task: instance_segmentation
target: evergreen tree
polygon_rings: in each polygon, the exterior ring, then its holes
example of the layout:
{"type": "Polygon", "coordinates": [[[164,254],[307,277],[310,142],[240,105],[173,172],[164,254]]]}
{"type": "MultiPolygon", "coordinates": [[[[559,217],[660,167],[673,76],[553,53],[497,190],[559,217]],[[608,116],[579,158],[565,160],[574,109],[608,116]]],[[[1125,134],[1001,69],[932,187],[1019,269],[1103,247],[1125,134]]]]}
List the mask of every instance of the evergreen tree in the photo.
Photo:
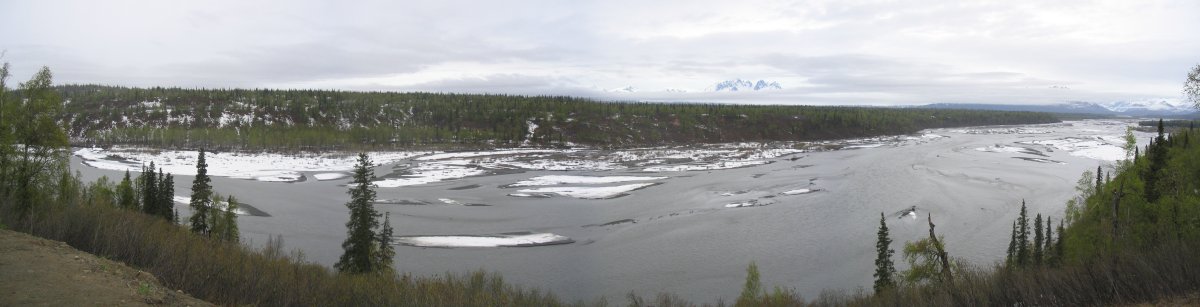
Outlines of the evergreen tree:
{"type": "Polygon", "coordinates": [[[1043,264],[1048,265],[1052,264],[1055,256],[1053,246],[1053,231],[1051,219],[1048,215],[1045,219],[1046,224],[1044,228],[1045,234],[1042,251],[1043,251],[1043,264]]]}
{"type": "Polygon", "coordinates": [[[1035,216],[1036,217],[1034,221],[1034,235],[1035,233],[1033,248],[1033,265],[1039,266],[1042,264],[1044,255],[1043,251],[1044,245],[1044,234],[1042,222],[1042,217],[1040,213],[1035,216]]]}
{"type": "Polygon", "coordinates": [[[1104,181],[1102,175],[1103,175],[1103,171],[1100,165],[1097,167],[1096,180],[1096,184],[1095,193],[1099,193],[1101,190],[1104,181]]]}
{"type": "Polygon", "coordinates": [[[1158,185],[1162,170],[1165,168],[1167,156],[1167,146],[1164,133],[1163,121],[1160,117],[1157,129],[1158,134],[1147,148],[1147,155],[1150,160],[1149,168],[1142,173],[1144,184],[1144,194],[1147,201],[1154,204],[1161,196],[1158,185]]]}
{"type": "Polygon", "coordinates": [[[1029,232],[1027,212],[1025,201],[1023,200],[1019,216],[1017,222],[1017,262],[1019,266],[1025,266],[1029,264],[1030,260],[1029,239],[1028,241],[1029,232]]]}
{"type": "Polygon", "coordinates": [[[194,178],[193,184],[191,190],[191,198],[189,206],[192,212],[190,219],[190,228],[192,232],[206,236],[208,236],[212,229],[209,224],[210,216],[210,212],[213,202],[211,198],[213,193],[210,183],[211,179],[207,176],[207,165],[205,159],[205,150],[202,148],[199,152],[197,163],[197,174],[194,178]]]}
{"type": "Polygon", "coordinates": [[[159,186],[157,191],[159,195],[158,199],[157,214],[167,220],[173,222],[177,221],[174,209],[174,186],[173,175],[169,173],[164,175],[161,168],[160,168],[158,176],[159,180],[159,186]]]}
{"type": "Polygon", "coordinates": [[[143,167],[139,180],[142,190],[142,195],[141,208],[142,212],[151,215],[155,215],[157,212],[157,208],[159,197],[157,190],[159,185],[155,171],[155,163],[151,161],[148,167],[143,167]]]}
{"type": "Polygon", "coordinates": [[[236,199],[231,195],[227,197],[225,208],[221,213],[220,222],[222,228],[220,233],[218,239],[229,242],[237,243],[240,239],[239,229],[237,223],[237,216],[236,212],[240,206],[236,199]]]}
{"type": "Polygon", "coordinates": [[[896,272],[892,258],[894,254],[894,250],[889,247],[892,242],[889,236],[889,231],[886,225],[886,221],[883,213],[881,211],[881,216],[879,229],[877,233],[877,242],[876,246],[877,252],[877,257],[875,261],[876,268],[874,275],[875,279],[874,284],[874,289],[877,294],[887,289],[894,287],[894,276],[896,272]]]}
{"type": "Polygon", "coordinates": [[[365,273],[374,272],[380,269],[375,265],[378,234],[374,232],[379,226],[378,215],[373,206],[376,193],[372,182],[374,178],[371,159],[364,153],[360,153],[358,162],[355,167],[353,181],[348,192],[352,198],[346,205],[350,211],[350,218],[346,225],[348,236],[342,245],[344,252],[335,266],[339,272],[348,273],[365,273]]]}
{"type": "Polygon", "coordinates": [[[137,210],[137,202],[138,202],[130,175],[129,171],[127,169],[121,182],[117,186],[117,202],[120,207],[129,210],[137,210]]]}
{"type": "Polygon", "coordinates": [[[378,272],[390,273],[394,273],[394,265],[393,265],[395,253],[393,242],[394,231],[390,223],[390,214],[386,214],[380,230],[377,236],[377,248],[375,254],[376,267],[378,272]]]}
{"type": "Polygon", "coordinates": [[[1061,219],[1057,229],[1059,234],[1057,239],[1055,243],[1054,254],[1055,252],[1055,264],[1058,265],[1063,263],[1065,259],[1064,256],[1064,237],[1065,239],[1064,225],[1061,219]]]}
{"type": "Polygon", "coordinates": [[[1017,229],[1017,225],[1015,221],[1012,223],[1012,227],[1010,237],[1010,242],[1009,242],[1006,254],[1006,265],[1012,266],[1014,263],[1017,250],[1016,251],[1017,229]]]}

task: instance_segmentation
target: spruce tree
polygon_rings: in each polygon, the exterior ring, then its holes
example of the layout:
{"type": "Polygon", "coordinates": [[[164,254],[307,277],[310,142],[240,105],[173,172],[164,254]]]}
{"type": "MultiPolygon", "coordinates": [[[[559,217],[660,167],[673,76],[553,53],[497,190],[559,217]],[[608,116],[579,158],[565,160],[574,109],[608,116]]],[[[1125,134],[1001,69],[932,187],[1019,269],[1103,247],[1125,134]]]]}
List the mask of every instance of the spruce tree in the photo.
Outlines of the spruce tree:
{"type": "Polygon", "coordinates": [[[136,195],[130,175],[130,173],[127,169],[121,182],[117,186],[117,202],[120,207],[129,210],[136,210],[138,201],[136,195]]]}
{"type": "Polygon", "coordinates": [[[210,184],[211,180],[207,174],[207,165],[205,159],[205,151],[202,147],[199,152],[197,163],[197,173],[194,178],[191,190],[191,198],[189,206],[192,212],[190,219],[190,228],[192,232],[206,236],[211,232],[211,227],[209,223],[212,204],[212,189],[210,184]]]}
{"type": "Polygon", "coordinates": [[[874,284],[874,292],[880,293],[893,287],[895,283],[894,278],[896,272],[892,258],[894,254],[894,250],[889,247],[892,242],[889,236],[889,231],[886,225],[886,221],[883,213],[881,211],[881,216],[879,229],[877,233],[877,242],[876,246],[877,252],[877,257],[875,261],[876,267],[874,275],[875,279],[874,284]]]}
{"type": "Polygon", "coordinates": [[[1055,264],[1058,265],[1062,264],[1065,260],[1064,255],[1064,241],[1065,235],[1063,222],[1060,218],[1060,222],[1057,228],[1058,237],[1055,243],[1054,254],[1055,252],[1055,264]]]}
{"type": "Polygon", "coordinates": [[[236,212],[240,206],[236,199],[231,194],[227,199],[225,209],[222,213],[221,220],[223,227],[220,239],[226,241],[236,243],[240,241],[240,236],[237,221],[237,216],[236,212]]]}
{"type": "Polygon", "coordinates": [[[1030,255],[1028,238],[1029,234],[1027,211],[1025,201],[1023,200],[1019,216],[1017,222],[1017,262],[1019,266],[1026,266],[1029,262],[1030,255]]]}
{"type": "Polygon", "coordinates": [[[1099,167],[1098,165],[1096,175],[1097,175],[1096,180],[1096,185],[1095,192],[1093,192],[1097,194],[1100,193],[1104,181],[1103,180],[1103,171],[1100,165],[1099,167]]]}
{"type": "Polygon", "coordinates": [[[1044,244],[1044,234],[1042,222],[1042,217],[1040,213],[1035,216],[1034,225],[1035,233],[1033,249],[1033,264],[1039,267],[1042,263],[1044,254],[1043,252],[1044,244]]]}
{"type": "Polygon", "coordinates": [[[1161,196],[1161,192],[1158,183],[1161,176],[1161,172],[1165,168],[1167,160],[1167,146],[1164,133],[1163,120],[1159,119],[1157,130],[1158,134],[1147,148],[1147,158],[1149,158],[1149,168],[1143,172],[1144,190],[1145,199],[1151,203],[1156,202],[1161,196]]]}
{"type": "Polygon", "coordinates": [[[394,265],[393,265],[395,253],[393,242],[394,231],[390,224],[390,214],[386,214],[380,230],[376,237],[377,248],[375,253],[376,271],[384,273],[394,273],[394,265]]]}
{"type": "Polygon", "coordinates": [[[168,173],[164,175],[160,167],[158,178],[159,178],[159,186],[158,190],[159,196],[158,201],[157,214],[167,220],[173,222],[177,221],[174,210],[174,186],[173,175],[168,173]]]}
{"type": "Polygon", "coordinates": [[[1010,266],[1014,264],[1016,253],[1017,227],[1015,220],[1012,224],[1012,227],[1010,237],[1010,242],[1009,242],[1006,254],[1006,264],[1010,266]]]}
{"type": "Polygon", "coordinates": [[[1052,227],[1051,219],[1048,215],[1045,219],[1046,224],[1044,229],[1046,233],[1044,240],[1044,246],[1043,251],[1045,258],[1050,259],[1053,255],[1052,227]]]}
{"type": "Polygon", "coordinates": [[[149,167],[143,167],[141,176],[139,176],[139,181],[142,191],[141,211],[149,215],[154,215],[157,213],[158,193],[157,195],[158,182],[156,178],[154,162],[150,162],[149,167]]]}
{"type": "Polygon", "coordinates": [[[347,237],[342,245],[344,252],[334,267],[340,272],[353,274],[375,272],[378,268],[374,266],[376,257],[375,253],[378,235],[375,231],[379,226],[378,215],[373,206],[376,193],[372,182],[374,178],[371,159],[364,153],[360,153],[358,162],[355,167],[353,181],[348,192],[351,196],[351,200],[345,204],[350,211],[350,216],[347,225],[347,237]]]}

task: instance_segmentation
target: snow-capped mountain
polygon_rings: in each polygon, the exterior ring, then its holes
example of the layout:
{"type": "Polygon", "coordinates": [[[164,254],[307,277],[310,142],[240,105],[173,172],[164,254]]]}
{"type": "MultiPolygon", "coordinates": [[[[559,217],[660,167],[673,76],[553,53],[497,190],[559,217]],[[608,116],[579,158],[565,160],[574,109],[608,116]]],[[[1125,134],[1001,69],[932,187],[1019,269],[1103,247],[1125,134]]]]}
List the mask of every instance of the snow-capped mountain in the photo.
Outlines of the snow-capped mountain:
{"type": "Polygon", "coordinates": [[[1184,114],[1196,112],[1192,106],[1177,99],[1142,99],[1144,100],[1124,101],[1119,101],[1108,103],[1100,103],[1101,106],[1113,112],[1131,115],[1136,114],[1159,114],[1163,113],[1170,114],[1184,114]]]}
{"type": "Polygon", "coordinates": [[[717,92],[726,91],[734,92],[741,91],[756,91],[774,89],[782,89],[781,85],[777,82],[768,82],[764,80],[758,80],[757,82],[746,80],[740,79],[723,81],[716,84],[713,90],[717,92]]]}
{"type": "Polygon", "coordinates": [[[634,87],[632,86],[627,86],[622,88],[608,89],[604,90],[604,92],[617,93],[634,93],[639,91],[634,87]]]}

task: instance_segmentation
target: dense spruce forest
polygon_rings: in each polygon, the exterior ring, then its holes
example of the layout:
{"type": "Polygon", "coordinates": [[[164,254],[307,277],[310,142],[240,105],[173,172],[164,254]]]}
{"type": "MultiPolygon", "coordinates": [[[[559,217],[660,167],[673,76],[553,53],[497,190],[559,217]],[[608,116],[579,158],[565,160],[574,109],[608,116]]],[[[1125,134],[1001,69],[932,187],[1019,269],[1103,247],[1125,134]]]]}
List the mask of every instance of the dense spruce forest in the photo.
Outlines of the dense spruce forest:
{"type": "Polygon", "coordinates": [[[119,144],[164,147],[196,147],[275,150],[380,149],[425,146],[459,147],[560,146],[575,144],[600,147],[619,147],[754,141],[805,141],[914,133],[925,128],[1058,122],[1054,116],[1042,113],[930,109],[669,103],[614,103],[564,96],[526,96],[471,94],[369,92],[309,90],[136,88],[90,85],[65,85],[54,87],[66,102],[62,119],[73,144],[106,146],[119,144]]]}

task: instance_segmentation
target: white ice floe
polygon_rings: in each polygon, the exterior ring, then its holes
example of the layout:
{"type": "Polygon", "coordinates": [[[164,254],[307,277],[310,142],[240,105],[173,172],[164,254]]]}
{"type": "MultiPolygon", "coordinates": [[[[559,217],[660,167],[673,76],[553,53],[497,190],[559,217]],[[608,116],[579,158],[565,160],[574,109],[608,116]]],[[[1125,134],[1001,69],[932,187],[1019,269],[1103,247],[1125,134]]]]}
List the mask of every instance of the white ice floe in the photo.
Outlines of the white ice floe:
{"type": "Polygon", "coordinates": [[[519,193],[528,194],[558,194],[556,195],[585,199],[604,199],[616,197],[631,191],[654,185],[657,183],[638,183],[624,185],[604,187],[549,187],[526,189],[518,190],[515,194],[519,193]]]}
{"type": "MultiPolygon", "coordinates": [[[[206,152],[207,171],[210,176],[228,177],[269,181],[296,181],[303,177],[300,172],[345,171],[352,170],[357,161],[356,155],[299,153],[289,155],[269,153],[206,152]]],[[[140,171],[143,164],[155,163],[155,167],[171,174],[195,176],[198,151],[153,150],[134,148],[118,148],[112,149],[88,148],[75,150],[74,154],[84,160],[87,165],[102,169],[121,171],[140,171]]],[[[374,163],[381,164],[391,163],[426,153],[422,152],[373,152],[368,154],[374,163]]]]}
{"type": "Polygon", "coordinates": [[[1104,141],[1100,138],[1084,138],[1068,137],[1059,139],[1026,141],[1018,142],[1018,144],[1040,145],[1054,148],[1063,151],[1067,151],[1070,155],[1100,160],[1115,161],[1125,159],[1125,152],[1123,148],[1104,141]]]}
{"type": "Polygon", "coordinates": [[[350,176],[349,174],[345,173],[319,173],[312,176],[317,180],[321,181],[334,180],[346,178],[350,176]]]}
{"type": "Polygon", "coordinates": [[[694,163],[678,165],[668,165],[648,167],[643,169],[643,171],[650,172],[663,172],[686,171],[713,170],[717,170],[737,168],[761,165],[771,163],[771,161],[754,160],[750,161],[722,161],[710,163],[694,163]]]}
{"type": "Polygon", "coordinates": [[[1112,161],[1118,161],[1126,158],[1126,154],[1124,148],[1109,145],[1092,148],[1080,149],[1069,153],[1072,155],[1099,160],[1112,161]]]}
{"type": "Polygon", "coordinates": [[[667,179],[668,177],[630,176],[583,176],[561,175],[548,175],[535,177],[508,185],[512,187],[539,186],[544,186],[568,184],[602,184],[635,181],[645,181],[667,179]]]}
{"type": "Polygon", "coordinates": [[[445,236],[415,236],[397,237],[396,242],[400,244],[422,247],[521,247],[560,244],[564,244],[574,242],[568,237],[550,233],[526,233],[524,234],[507,234],[476,236],[465,235],[445,236]]]}
{"type": "Polygon", "coordinates": [[[462,152],[454,152],[433,154],[417,158],[414,160],[423,161],[469,158],[487,156],[510,155],[533,154],[571,152],[571,150],[534,149],[496,149],[498,150],[462,152]]]}
{"type": "Polygon", "coordinates": [[[736,208],[747,207],[766,206],[770,204],[769,202],[765,203],[757,200],[749,200],[747,201],[737,202],[724,205],[725,208],[736,208]]]}
{"type": "Polygon", "coordinates": [[[1028,149],[1020,147],[1009,146],[999,145],[995,145],[984,147],[975,148],[975,150],[983,152],[991,152],[1002,153],[1006,152],[1011,153],[1018,153],[1030,151],[1028,149]]]}
{"type": "Polygon", "coordinates": [[[805,194],[809,193],[814,192],[813,190],[805,188],[806,189],[799,189],[786,191],[781,193],[781,194],[786,195],[794,195],[805,194]]]}
{"type": "Polygon", "coordinates": [[[1039,128],[1021,127],[1011,127],[1009,128],[983,128],[961,129],[957,129],[945,130],[948,132],[966,134],[1048,134],[1054,131],[1039,128]]]}
{"type": "Polygon", "coordinates": [[[597,160],[571,159],[562,160],[558,159],[536,159],[519,161],[514,159],[494,159],[496,160],[484,161],[478,165],[489,168],[511,168],[531,170],[562,171],[591,171],[610,170],[622,168],[620,166],[609,161],[597,160]]]}
{"type": "Polygon", "coordinates": [[[486,174],[485,170],[464,164],[434,163],[420,163],[418,166],[410,170],[412,174],[400,176],[400,178],[391,178],[373,182],[379,187],[388,188],[406,186],[425,184],[442,181],[486,174]]]}
{"type": "MultiPolygon", "coordinates": [[[[190,204],[192,198],[188,196],[180,196],[176,195],[172,197],[174,202],[186,205],[190,204]]],[[[217,202],[212,205],[212,208],[224,211],[227,211],[228,206],[228,202],[223,200],[217,202]]],[[[250,215],[248,211],[243,208],[239,208],[234,211],[235,214],[240,215],[250,215]]]]}

